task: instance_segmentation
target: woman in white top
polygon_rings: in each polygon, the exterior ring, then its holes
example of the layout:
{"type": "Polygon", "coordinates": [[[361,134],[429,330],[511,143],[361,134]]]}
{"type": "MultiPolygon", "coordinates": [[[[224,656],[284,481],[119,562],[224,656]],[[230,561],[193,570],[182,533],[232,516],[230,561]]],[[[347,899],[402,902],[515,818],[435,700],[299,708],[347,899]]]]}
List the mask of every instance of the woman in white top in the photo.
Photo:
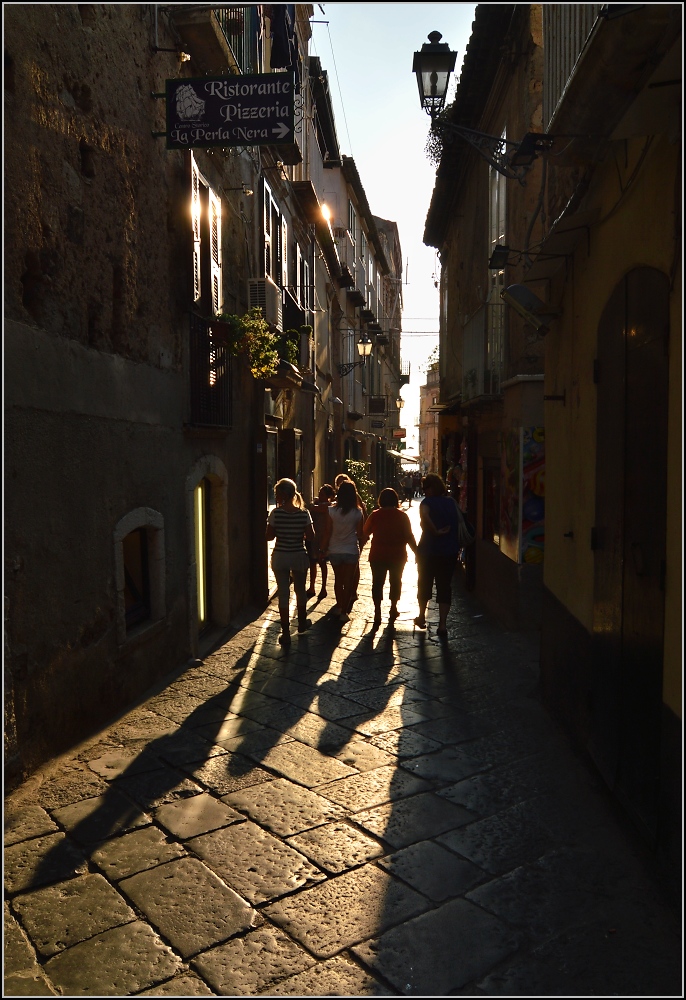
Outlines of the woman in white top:
{"type": "Polygon", "coordinates": [[[322,541],[322,550],[326,553],[334,572],[335,583],[336,609],[342,622],[349,622],[349,613],[354,598],[361,547],[364,543],[363,538],[363,514],[357,503],[357,492],[353,482],[343,482],[339,487],[335,506],[329,509],[329,518],[322,541]]]}
{"type": "Polygon", "coordinates": [[[275,484],[276,507],[271,510],[267,523],[267,541],[276,539],[271,562],[278,589],[278,600],[282,631],[279,641],[282,645],[290,645],[290,579],[292,575],[296,597],[298,616],[298,632],[304,632],[312,623],[306,616],[306,578],[310,560],[306,545],[314,540],[312,519],[294,482],[289,479],[283,479],[275,484]]]}

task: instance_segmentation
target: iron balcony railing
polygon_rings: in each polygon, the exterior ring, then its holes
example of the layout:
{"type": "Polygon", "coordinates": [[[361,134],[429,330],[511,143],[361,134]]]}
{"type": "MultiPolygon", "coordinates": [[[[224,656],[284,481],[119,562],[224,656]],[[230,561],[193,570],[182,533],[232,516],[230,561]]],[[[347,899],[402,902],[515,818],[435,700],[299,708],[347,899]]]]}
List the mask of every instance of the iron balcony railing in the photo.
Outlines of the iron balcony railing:
{"type": "Polygon", "coordinates": [[[225,39],[230,47],[237,65],[242,73],[247,74],[251,73],[250,44],[250,27],[251,9],[250,5],[230,7],[215,7],[214,12],[225,39]]]}
{"type": "Polygon", "coordinates": [[[190,414],[191,424],[195,426],[210,426],[227,428],[232,425],[232,357],[227,347],[212,340],[209,321],[191,313],[190,320],[190,414]]]}
{"type": "Polygon", "coordinates": [[[603,4],[543,4],[544,79],[543,88],[543,107],[544,131],[546,131],[571,77],[578,59],[582,52],[603,4]]]}
{"type": "Polygon", "coordinates": [[[500,394],[504,370],[505,308],[504,303],[489,303],[484,305],[468,320],[463,329],[463,375],[462,396],[463,402],[482,396],[495,396],[500,394]]]}

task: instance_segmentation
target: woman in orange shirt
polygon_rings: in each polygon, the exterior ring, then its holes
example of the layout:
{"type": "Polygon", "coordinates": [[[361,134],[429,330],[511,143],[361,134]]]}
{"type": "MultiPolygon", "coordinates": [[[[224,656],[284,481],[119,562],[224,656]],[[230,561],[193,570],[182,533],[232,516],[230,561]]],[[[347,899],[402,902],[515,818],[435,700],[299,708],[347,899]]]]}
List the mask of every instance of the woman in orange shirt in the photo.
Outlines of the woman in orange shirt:
{"type": "Polygon", "coordinates": [[[378,626],[381,621],[381,602],[387,573],[389,577],[391,608],[389,618],[391,624],[398,616],[397,603],[400,597],[402,575],[407,558],[406,546],[409,546],[416,556],[417,546],[407,514],[399,508],[400,500],[395,490],[386,487],[379,495],[378,506],[367,519],[364,528],[365,542],[371,535],[372,541],[369,558],[372,574],[372,595],[375,609],[374,626],[378,626]]]}

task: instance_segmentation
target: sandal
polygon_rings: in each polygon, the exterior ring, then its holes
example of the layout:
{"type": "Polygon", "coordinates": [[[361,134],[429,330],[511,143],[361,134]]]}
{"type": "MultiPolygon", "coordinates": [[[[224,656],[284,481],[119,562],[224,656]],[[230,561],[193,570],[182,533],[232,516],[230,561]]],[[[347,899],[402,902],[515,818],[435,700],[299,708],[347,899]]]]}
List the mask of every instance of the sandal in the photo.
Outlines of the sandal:
{"type": "Polygon", "coordinates": [[[414,625],[418,628],[424,630],[428,627],[425,620],[420,620],[418,617],[414,619],[414,625]]]}
{"type": "Polygon", "coordinates": [[[312,625],[312,621],[309,619],[298,622],[298,633],[302,633],[308,630],[312,625]]]}
{"type": "Polygon", "coordinates": [[[311,588],[306,591],[305,596],[308,597],[314,597],[316,594],[316,590],[313,588],[311,588]]]}
{"type": "Polygon", "coordinates": [[[282,633],[278,639],[279,644],[283,646],[291,646],[291,638],[290,634],[282,633]]]}

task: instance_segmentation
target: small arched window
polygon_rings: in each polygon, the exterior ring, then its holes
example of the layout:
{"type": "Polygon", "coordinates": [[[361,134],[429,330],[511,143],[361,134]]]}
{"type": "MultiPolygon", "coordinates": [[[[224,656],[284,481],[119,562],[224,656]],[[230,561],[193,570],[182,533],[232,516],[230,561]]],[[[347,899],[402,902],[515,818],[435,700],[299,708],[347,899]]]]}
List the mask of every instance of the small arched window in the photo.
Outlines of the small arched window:
{"type": "Polygon", "coordinates": [[[165,565],[164,520],[160,513],[149,508],[138,508],[128,514],[118,522],[114,532],[115,575],[117,592],[117,632],[119,644],[165,617],[165,565]]]}

